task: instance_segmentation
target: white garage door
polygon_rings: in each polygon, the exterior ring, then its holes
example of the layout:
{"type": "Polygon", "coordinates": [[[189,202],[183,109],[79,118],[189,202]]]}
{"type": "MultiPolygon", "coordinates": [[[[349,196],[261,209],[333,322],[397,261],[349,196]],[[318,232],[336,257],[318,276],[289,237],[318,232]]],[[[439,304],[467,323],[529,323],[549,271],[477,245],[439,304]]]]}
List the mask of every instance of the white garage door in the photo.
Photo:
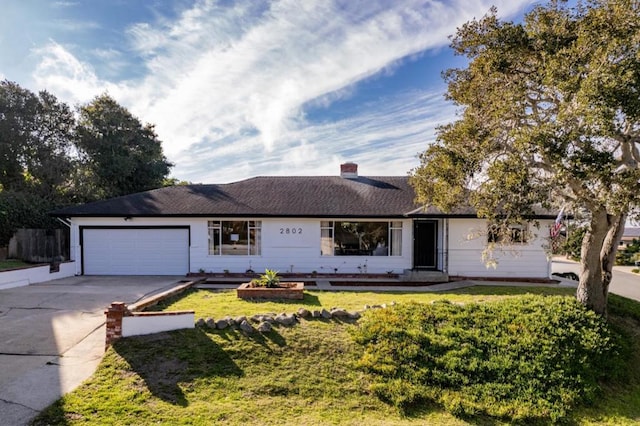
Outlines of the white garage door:
{"type": "Polygon", "coordinates": [[[189,269],[189,238],[188,229],[161,228],[143,229],[127,228],[129,229],[83,229],[83,272],[87,275],[185,275],[189,269]]]}

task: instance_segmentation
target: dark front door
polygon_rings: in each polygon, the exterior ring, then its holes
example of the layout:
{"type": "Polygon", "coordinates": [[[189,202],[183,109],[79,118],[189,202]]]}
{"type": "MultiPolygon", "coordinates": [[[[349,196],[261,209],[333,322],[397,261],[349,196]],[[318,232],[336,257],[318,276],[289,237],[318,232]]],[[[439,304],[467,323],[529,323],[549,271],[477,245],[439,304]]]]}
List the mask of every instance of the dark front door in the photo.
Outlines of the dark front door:
{"type": "Polygon", "coordinates": [[[437,269],[437,221],[414,221],[414,269],[437,269]]]}

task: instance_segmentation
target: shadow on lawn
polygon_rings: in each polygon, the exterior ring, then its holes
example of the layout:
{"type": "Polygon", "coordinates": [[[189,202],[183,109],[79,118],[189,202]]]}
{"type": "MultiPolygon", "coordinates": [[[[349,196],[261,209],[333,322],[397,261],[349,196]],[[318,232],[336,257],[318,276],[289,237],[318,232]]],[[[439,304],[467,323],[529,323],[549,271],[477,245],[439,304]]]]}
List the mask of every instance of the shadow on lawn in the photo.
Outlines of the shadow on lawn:
{"type": "MultiPolygon", "coordinates": [[[[321,303],[318,296],[310,294],[305,291],[303,300],[295,299],[259,299],[261,298],[244,299],[245,302],[257,304],[261,304],[272,303],[276,302],[280,305],[287,306],[287,305],[313,307],[320,307],[321,303]]],[[[283,308],[285,311],[287,310],[283,308]]]]}
{"type": "Polygon", "coordinates": [[[235,327],[230,327],[223,330],[218,330],[210,329],[210,333],[215,333],[219,336],[227,341],[232,341],[241,338],[251,340],[259,344],[269,351],[273,351],[269,342],[278,347],[284,347],[287,343],[283,336],[277,332],[277,326],[275,326],[270,332],[262,333],[256,331],[249,334],[243,332],[235,327]]]}
{"type": "Polygon", "coordinates": [[[178,383],[189,382],[196,378],[236,376],[241,377],[245,374],[222,348],[211,339],[203,330],[197,328],[144,336],[132,337],[116,342],[113,346],[114,350],[128,362],[132,370],[142,378],[150,392],[155,396],[167,402],[181,406],[188,406],[188,401],[178,383]]]}

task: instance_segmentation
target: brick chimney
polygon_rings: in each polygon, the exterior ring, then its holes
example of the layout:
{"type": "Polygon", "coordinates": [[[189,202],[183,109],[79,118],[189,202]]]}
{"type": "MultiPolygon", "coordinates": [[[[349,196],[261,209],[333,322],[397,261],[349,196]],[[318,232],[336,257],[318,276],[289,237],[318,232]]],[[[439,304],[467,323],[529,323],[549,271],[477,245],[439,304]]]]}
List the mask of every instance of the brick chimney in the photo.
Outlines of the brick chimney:
{"type": "Polygon", "coordinates": [[[348,163],[341,164],[340,168],[341,170],[340,176],[343,178],[357,178],[358,176],[358,165],[354,163],[350,162],[346,162],[348,163]]]}

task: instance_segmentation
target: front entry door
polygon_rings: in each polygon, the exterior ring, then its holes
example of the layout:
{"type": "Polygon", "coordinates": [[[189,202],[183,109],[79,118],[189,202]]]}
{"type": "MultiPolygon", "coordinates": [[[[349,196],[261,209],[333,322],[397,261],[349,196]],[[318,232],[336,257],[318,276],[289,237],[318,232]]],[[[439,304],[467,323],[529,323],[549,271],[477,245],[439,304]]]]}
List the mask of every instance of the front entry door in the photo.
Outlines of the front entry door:
{"type": "Polygon", "coordinates": [[[414,221],[414,269],[437,269],[437,221],[414,221]]]}

